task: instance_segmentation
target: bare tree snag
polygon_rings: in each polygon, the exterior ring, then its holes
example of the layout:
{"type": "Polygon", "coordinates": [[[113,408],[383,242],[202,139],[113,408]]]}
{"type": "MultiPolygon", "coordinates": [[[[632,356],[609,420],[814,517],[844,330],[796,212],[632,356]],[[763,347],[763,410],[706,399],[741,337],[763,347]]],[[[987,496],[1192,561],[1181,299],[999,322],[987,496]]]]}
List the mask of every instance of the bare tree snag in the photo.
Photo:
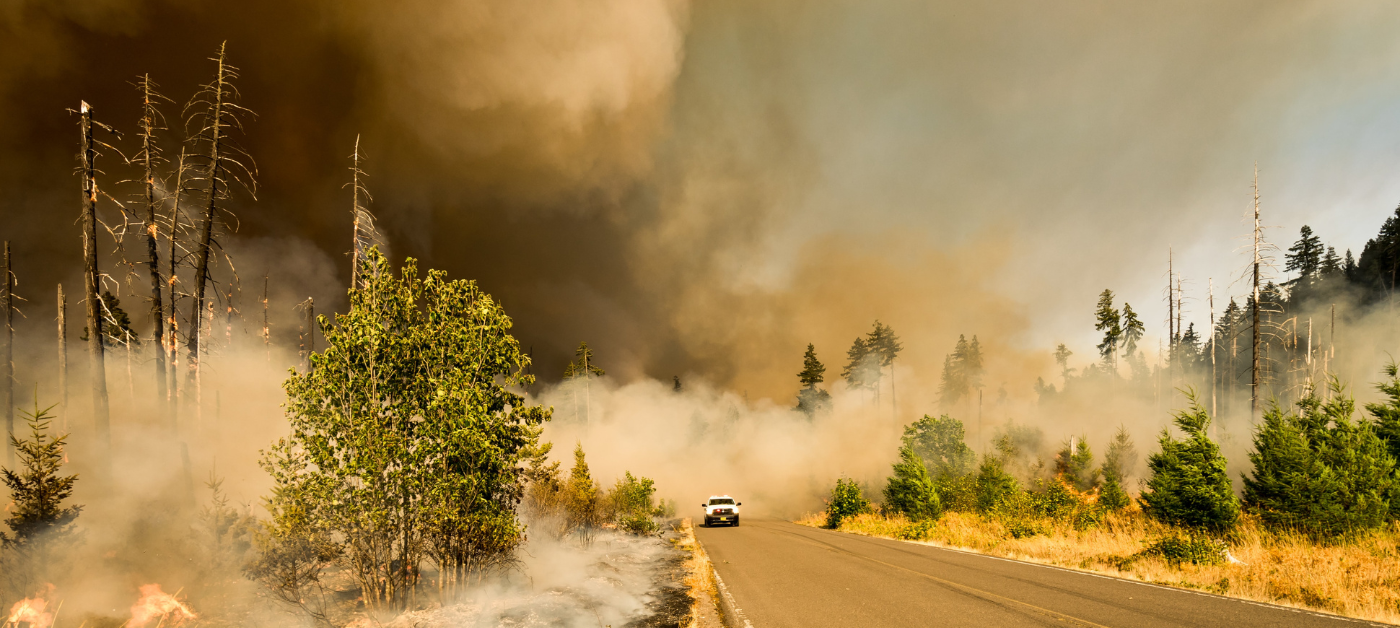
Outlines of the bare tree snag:
{"type": "Polygon", "coordinates": [[[312,297],[309,298],[297,307],[303,310],[304,320],[301,337],[301,354],[303,373],[309,373],[311,369],[311,355],[314,351],[314,328],[315,324],[314,303],[312,297]]]}
{"type": "Polygon", "coordinates": [[[96,205],[98,192],[96,180],[95,160],[97,155],[92,134],[92,108],[85,102],[81,102],[80,109],[82,185],[83,199],[83,241],[85,258],[84,279],[89,355],[89,365],[93,396],[93,418],[98,455],[105,460],[110,455],[110,414],[106,381],[103,340],[104,336],[98,289],[100,284],[96,241],[97,231],[96,205]]]}
{"type": "Polygon", "coordinates": [[[1260,289],[1262,230],[1260,218],[1257,163],[1256,163],[1253,183],[1254,203],[1253,215],[1254,223],[1252,251],[1252,328],[1251,402],[1251,424],[1258,417],[1260,373],[1261,329],[1260,308],[1261,293],[1260,289]]]}
{"type": "Polygon", "coordinates": [[[265,273],[264,282],[264,287],[262,299],[263,311],[263,315],[262,336],[264,341],[267,361],[270,363],[270,332],[268,318],[268,275],[265,273]]]}
{"type": "Polygon", "coordinates": [[[359,266],[367,250],[377,242],[373,218],[364,203],[372,199],[361,181],[364,174],[360,167],[361,155],[359,149],[360,136],[357,134],[352,161],[352,181],[349,185],[352,189],[352,217],[353,223],[351,260],[352,274],[351,289],[357,289],[362,287],[359,277],[359,266]]]}
{"type": "Polygon", "coordinates": [[[1213,278],[1208,278],[1208,306],[1210,310],[1210,326],[1211,340],[1210,344],[1211,358],[1211,416],[1216,419],[1215,423],[1219,423],[1219,418],[1217,402],[1217,388],[1218,378],[1216,362],[1217,337],[1215,315],[1213,301],[1213,278]]]}
{"type": "Polygon", "coordinates": [[[14,286],[10,242],[6,240],[3,244],[3,280],[0,280],[0,309],[3,309],[3,329],[0,329],[0,340],[3,340],[3,347],[0,351],[0,379],[0,399],[4,404],[3,414],[7,433],[6,443],[8,466],[14,469],[16,462],[16,453],[14,449],[14,419],[13,414],[14,402],[13,321],[13,290],[14,286]]]}
{"type": "Polygon", "coordinates": [[[66,310],[67,302],[62,285],[58,283],[57,290],[57,329],[58,351],[58,378],[61,432],[68,433],[68,388],[67,373],[66,310]]]}
{"type": "MultiPolygon", "coordinates": [[[[138,123],[141,142],[141,150],[136,159],[143,167],[144,198],[146,209],[144,224],[148,253],[148,264],[151,287],[151,312],[153,323],[153,342],[159,355],[164,353],[164,318],[162,298],[162,282],[157,243],[158,229],[156,218],[156,209],[161,200],[157,199],[155,170],[161,161],[159,149],[155,139],[155,131],[163,127],[163,118],[156,106],[159,100],[168,99],[156,92],[148,74],[141,77],[138,83],[142,96],[142,115],[138,123]]],[[[166,363],[162,356],[155,360],[158,409],[168,403],[166,363]]]]}
{"type": "Polygon", "coordinates": [[[177,255],[180,224],[180,205],[183,195],[187,165],[186,150],[182,148],[176,171],[176,180],[170,218],[167,278],[170,304],[168,317],[169,339],[163,350],[168,368],[168,428],[173,435],[178,431],[179,396],[178,365],[178,281],[177,266],[179,258],[177,255]]]}
{"type": "Polygon", "coordinates": [[[198,363],[201,358],[201,316],[206,303],[206,288],[210,275],[209,270],[214,224],[221,209],[220,202],[228,198],[231,184],[237,182],[252,194],[254,170],[237,159],[247,155],[231,144],[228,136],[230,129],[241,128],[237,113],[249,111],[233,102],[239,94],[231,81],[239,77],[237,69],[226,62],[226,42],[221,44],[216,59],[217,69],[215,79],[200,90],[186,107],[186,111],[198,107],[199,131],[191,138],[196,144],[207,147],[206,183],[207,189],[198,227],[195,255],[194,290],[191,311],[191,328],[188,335],[188,354],[191,376],[198,377],[198,363]]]}

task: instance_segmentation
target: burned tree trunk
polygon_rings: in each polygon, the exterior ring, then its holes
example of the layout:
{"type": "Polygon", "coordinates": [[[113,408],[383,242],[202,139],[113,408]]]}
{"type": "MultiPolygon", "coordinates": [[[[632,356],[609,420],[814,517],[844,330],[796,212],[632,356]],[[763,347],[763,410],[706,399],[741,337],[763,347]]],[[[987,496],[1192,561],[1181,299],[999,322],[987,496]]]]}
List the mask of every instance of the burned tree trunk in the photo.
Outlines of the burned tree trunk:
{"type": "Polygon", "coordinates": [[[85,101],[80,104],[82,152],[81,156],[83,205],[84,280],[89,353],[89,364],[93,398],[93,419],[99,456],[106,457],[110,451],[110,415],[106,379],[103,341],[104,335],[98,290],[100,284],[97,253],[97,222],[96,213],[97,191],[95,162],[96,154],[92,132],[92,109],[85,101]]]}
{"type": "Polygon", "coordinates": [[[305,317],[301,339],[301,355],[303,372],[308,374],[311,370],[311,355],[314,351],[314,332],[315,320],[313,299],[309,297],[299,306],[303,311],[305,317]]]}
{"type": "Polygon", "coordinates": [[[10,242],[6,240],[3,244],[3,277],[0,281],[0,306],[3,310],[3,329],[0,329],[0,340],[3,340],[3,347],[0,351],[0,386],[0,400],[5,404],[3,413],[7,432],[6,447],[8,454],[8,465],[13,468],[16,462],[16,453],[13,447],[15,433],[13,411],[14,407],[13,316],[13,280],[10,242]]]}
{"type": "Polygon", "coordinates": [[[1252,272],[1252,353],[1251,376],[1251,423],[1258,417],[1260,374],[1261,329],[1260,307],[1261,293],[1260,289],[1261,269],[1261,229],[1257,169],[1256,164],[1253,189],[1254,193],[1254,217],[1252,272]]]}
{"type": "Polygon", "coordinates": [[[66,308],[67,302],[61,283],[57,288],[57,329],[58,351],[58,379],[60,412],[61,432],[68,433],[68,393],[67,370],[66,321],[66,308]]]}
{"type": "Polygon", "coordinates": [[[178,431],[179,398],[178,363],[178,294],[177,290],[178,278],[177,272],[178,266],[177,247],[179,228],[179,210],[184,188],[184,175],[186,171],[186,151],[182,149],[176,171],[175,193],[171,209],[168,252],[167,256],[168,268],[167,278],[169,295],[169,311],[168,322],[169,340],[162,350],[168,369],[168,386],[167,393],[168,413],[168,428],[172,434],[178,431]]]}
{"type": "MultiPolygon", "coordinates": [[[[153,323],[153,342],[159,355],[164,353],[164,318],[162,298],[162,282],[157,245],[158,233],[156,217],[157,204],[155,180],[155,168],[160,160],[158,147],[153,134],[159,126],[160,114],[156,108],[156,101],[164,97],[156,93],[148,74],[142,77],[138,85],[142,93],[143,113],[139,123],[142,148],[138,159],[144,170],[145,231],[148,253],[148,264],[151,288],[151,311],[153,323]]],[[[156,369],[157,399],[156,408],[166,405],[167,391],[166,363],[162,356],[154,360],[156,369]]]]}
{"type": "Polygon", "coordinates": [[[206,181],[208,186],[200,218],[195,249],[194,291],[192,300],[187,354],[191,377],[197,378],[201,351],[201,316],[206,303],[206,287],[210,277],[210,262],[214,224],[221,209],[220,201],[228,197],[232,181],[239,181],[252,192],[253,169],[240,162],[235,156],[247,156],[228,141],[229,128],[241,128],[236,112],[247,110],[233,103],[237,93],[230,82],[238,77],[237,69],[226,63],[226,42],[221,44],[216,59],[217,69],[215,79],[201,89],[187,108],[202,106],[200,130],[192,139],[199,144],[207,145],[206,181]]]}

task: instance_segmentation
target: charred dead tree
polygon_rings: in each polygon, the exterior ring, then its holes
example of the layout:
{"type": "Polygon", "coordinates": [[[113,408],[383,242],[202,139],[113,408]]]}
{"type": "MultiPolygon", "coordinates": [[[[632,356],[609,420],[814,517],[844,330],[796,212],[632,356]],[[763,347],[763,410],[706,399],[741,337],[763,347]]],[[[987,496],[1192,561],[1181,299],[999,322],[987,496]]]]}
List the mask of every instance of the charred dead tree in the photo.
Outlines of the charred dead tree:
{"type": "Polygon", "coordinates": [[[94,126],[113,132],[111,128],[93,120],[91,106],[84,101],[80,105],[82,199],[83,213],[84,279],[90,374],[93,397],[93,418],[98,455],[104,467],[110,457],[110,413],[106,380],[103,339],[104,339],[102,305],[98,294],[100,283],[97,249],[97,223],[96,208],[98,193],[95,162],[98,154],[93,134],[94,126]]]}
{"type": "Polygon", "coordinates": [[[58,351],[58,384],[59,390],[60,424],[62,433],[68,433],[68,411],[67,344],[66,307],[68,302],[61,283],[57,285],[57,329],[58,351]]]}
{"type": "Polygon", "coordinates": [[[165,319],[163,309],[162,291],[163,287],[158,250],[158,224],[156,219],[157,207],[164,199],[157,199],[156,182],[156,169],[163,160],[155,136],[156,131],[164,128],[164,119],[156,107],[160,101],[169,99],[157,93],[148,73],[139,79],[137,85],[142,97],[142,115],[138,123],[141,148],[135,159],[143,167],[144,203],[146,208],[144,225],[151,290],[151,312],[153,323],[153,340],[158,356],[155,360],[156,376],[158,408],[168,404],[166,365],[163,355],[165,346],[164,333],[165,319]]]}
{"type": "Polygon", "coordinates": [[[302,327],[300,353],[303,373],[309,373],[311,369],[311,355],[314,351],[314,328],[315,324],[314,301],[309,296],[307,300],[298,305],[298,309],[302,310],[304,317],[304,322],[302,327]]]}
{"type": "Polygon", "coordinates": [[[179,334],[178,313],[178,265],[180,258],[178,245],[180,228],[180,206],[186,186],[187,158],[186,151],[182,148],[176,169],[174,193],[170,213],[169,245],[167,254],[168,272],[166,277],[168,286],[169,302],[169,312],[167,324],[169,338],[161,350],[167,366],[167,380],[168,428],[173,435],[178,429],[179,402],[178,359],[179,334]]]}
{"type": "Polygon", "coordinates": [[[351,256],[352,280],[351,285],[352,289],[363,288],[367,283],[359,277],[361,262],[370,248],[381,243],[373,214],[367,209],[367,203],[373,200],[362,181],[366,176],[361,167],[362,156],[359,150],[360,137],[357,135],[354,152],[352,156],[352,181],[346,185],[352,188],[352,204],[353,236],[351,256]]]}
{"type": "Polygon", "coordinates": [[[7,436],[6,443],[8,467],[14,468],[17,461],[14,446],[14,396],[13,327],[13,291],[14,287],[10,241],[3,241],[3,280],[0,280],[0,309],[3,309],[3,329],[0,329],[0,338],[3,342],[3,348],[0,348],[0,378],[4,378],[0,385],[0,399],[4,404],[4,416],[7,436]]]}
{"type": "Polygon", "coordinates": [[[1258,181],[1258,171],[1256,163],[1254,176],[1253,191],[1254,204],[1253,208],[1252,269],[1252,305],[1251,309],[1252,327],[1251,401],[1251,424],[1257,419],[1259,406],[1261,331],[1261,278],[1262,256],[1262,230],[1260,216],[1258,181]]]}
{"type": "Polygon", "coordinates": [[[251,111],[235,103],[239,93],[231,82],[238,78],[238,70],[226,62],[226,42],[221,44],[215,61],[217,66],[215,79],[202,87],[185,108],[189,120],[195,121],[197,130],[190,139],[196,147],[204,149],[206,193],[197,228],[195,247],[194,291],[190,311],[187,356],[189,363],[189,376],[198,384],[201,355],[201,318],[206,306],[206,289],[210,276],[210,261],[215,222],[219,220],[221,212],[229,212],[221,203],[229,198],[232,186],[236,183],[255,196],[254,169],[246,153],[235,146],[228,135],[235,129],[242,130],[240,114],[252,115],[251,111]]]}
{"type": "Polygon", "coordinates": [[[268,311],[268,281],[269,277],[265,273],[264,280],[264,288],[262,298],[263,314],[262,337],[264,341],[267,361],[270,363],[270,333],[268,311]]]}

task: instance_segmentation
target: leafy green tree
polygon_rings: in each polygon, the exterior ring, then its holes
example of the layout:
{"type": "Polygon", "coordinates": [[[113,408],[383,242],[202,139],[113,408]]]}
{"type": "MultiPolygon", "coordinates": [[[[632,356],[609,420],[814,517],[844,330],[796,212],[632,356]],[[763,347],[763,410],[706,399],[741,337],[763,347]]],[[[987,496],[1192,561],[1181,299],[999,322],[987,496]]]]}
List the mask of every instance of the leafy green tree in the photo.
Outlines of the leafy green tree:
{"type": "Polygon", "coordinates": [[[853,479],[845,478],[839,478],[827,503],[826,515],[827,515],[826,527],[833,529],[839,528],[842,520],[849,517],[870,512],[871,508],[869,501],[863,496],[860,487],[853,479]]]}
{"type": "Polygon", "coordinates": [[[1056,460],[1056,473],[1081,491],[1091,491],[1099,485],[1101,471],[1093,467],[1093,454],[1084,437],[1070,439],[1058,454],[1056,460]]]}
{"type": "Polygon", "coordinates": [[[21,465],[15,469],[0,467],[0,478],[10,491],[10,501],[4,511],[7,515],[4,522],[10,533],[0,532],[0,550],[4,550],[4,560],[0,562],[0,573],[16,593],[22,592],[27,595],[30,590],[54,578],[52,552],[54,546],[71,541],[75,521],[83,507],[64,505],[73,493],[78,475],[59,475],[66,459],[65,450],[67,435],[50,436],[50,427],[54,417],[48,413],[54,406],[40,409],[36,401],[33,411],[21,410],[30,429],[30,438],[23,440],[10,434],[10,444],[21,465]]]}
{"type": "Polygon", "coordinates": [[[900,448],[900,461],[893,466],[893,474],[888,480],[884,491],[885,507],[891,511],[900,513],[912,520],[937,519],[942,513],[942,507],[935,485],[926,468],[924,462],[912,448],[906,445],[900,448]]]}
{"type": "Polygon", "coordinates": [[[643,477],[633,477],[629,471],[625,471],[624,477],[618,481],[613,491],[613,502],[617,515],[617,522],[620,529],[635,534],[649,534],[655,532],[659,527],[653,518],[657,511],[653,498],[655,491],[653,480],[643,477]]]}
{"type": "Polygon", "coordinates": [[[1396,492],[1395,461],[1369,423],[1352,421],[1355,403],[1334,379],[1331,400],[1324,402],[1313,393],[1296,403],[1300,412],[1285,412],[1276,405],[1265,412],[1262,425],[1256,430],[1251,460],[1254,466],[1252,475],[1244,477],[1244,505],[1271,528],[1296,530],[1320,538],[1337,537],[1384,526],[1396,492]]]}
{"type": "Polygon", "coordinates": [[[965,430],[962,422],[945,415],[934,417],[925,414],[921,419],[905,427],[901,446],[909,448],[925,463],[931,476],[936,480],[959,477],[969,474],[975,465],[976,455],[965,443],[965,430]]]}
{"type": "Polygon", "coordinates": [[[1234,495],[1226,468],[1226,461],[1215,442],[1206,435],[1210,420],[1209,414],[1198,401],[1194,391],[1186,391],[1192,408],[1177,413],[1174,422],[1186,437],[1180,441],[1165,428],[1159,440],[1161,450],[1148,457],[1150,476],[1139,500],[1146,514],[1161,522],[1214,533],[1227,532],[1237,524],[1240,510],[1238,499],[1234,495]]]}
{"type": "Polygon", "coordinates": [[[1116,374],[1116,352],[1123,333],[1121,325],[1121,316],[1119,311],[1113,307],[1114,293],[1106,288],[1100,295],[1096,310],[1096,321],[1095,330],[1104,333],[1103,340],[1097,347],[1106,367],[1116,374]]]}
{"type": "Polygon", "coordinates": [[[1121,510],[1129,505],[1130,499],[1124,487],[1127,478],[1136,466],[1138,455],[1131,437],[1124,426],[1120,426],[1106,452],[1101,469],[1103,484],[1100,494],[1100,503],[1111,510],[1121,510]]]}
{"type": "Polygon", "coordinates": [[[811,417],[819,412],[830,408],[830,395],[825,389],[817,389],[817,385],[823,382],[826,368],[818,359],[815,353],[814,345],[809,343],[804,358],[804,369],[798,373],[799,381],[803,387],[798,394],[796,409],[803,412],[811,417]]]}
{"type": "Polygon", "coordinates": [[[403,608],[417,583],[420,565],[426,557],[435,562],[445,591],[469,577],[510,562],[524,535],[515,511],[523,490],[522,463],[550,412],[527,403],[515,390],[534,381],[527,369],[530,361],[509,331],[513,323],[497,302],[471,282],[450,280],[439,270],[419,277],[415,260],[407,260],[398,278],[375,247],[362,260],[363,286],[350,289],[350,311],[331,322],[324,316],[318,319],[327,348],[311,356],[311,370],[291,373],[284,385],[291,435],[276,444],[263,460],[274,478],[274,492],[285,489],[302,501],[315,528],[342,540],[347,564],[369,609],[403,608]]]}

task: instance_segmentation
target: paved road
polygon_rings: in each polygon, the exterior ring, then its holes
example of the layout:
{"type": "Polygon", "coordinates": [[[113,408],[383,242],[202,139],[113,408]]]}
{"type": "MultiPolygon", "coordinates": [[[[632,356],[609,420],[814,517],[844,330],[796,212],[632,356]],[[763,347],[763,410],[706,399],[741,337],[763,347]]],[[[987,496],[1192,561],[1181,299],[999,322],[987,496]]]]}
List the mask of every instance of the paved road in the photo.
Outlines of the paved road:
{"type": "Polygon", "coordinates": [[[1375,624],[963,552],[815,529],[781,521],[745,519],[739,528],[697,528],[696,532],[741,615],[730,626],[761,628],[795,627],[812,628],[859,626],[884,627],[923,626],[1015,627],[1028,626],[1132,627],[1152,628],[1186,626],[1244,628],[1262,627],[1345,628],[1375,624]]]}

